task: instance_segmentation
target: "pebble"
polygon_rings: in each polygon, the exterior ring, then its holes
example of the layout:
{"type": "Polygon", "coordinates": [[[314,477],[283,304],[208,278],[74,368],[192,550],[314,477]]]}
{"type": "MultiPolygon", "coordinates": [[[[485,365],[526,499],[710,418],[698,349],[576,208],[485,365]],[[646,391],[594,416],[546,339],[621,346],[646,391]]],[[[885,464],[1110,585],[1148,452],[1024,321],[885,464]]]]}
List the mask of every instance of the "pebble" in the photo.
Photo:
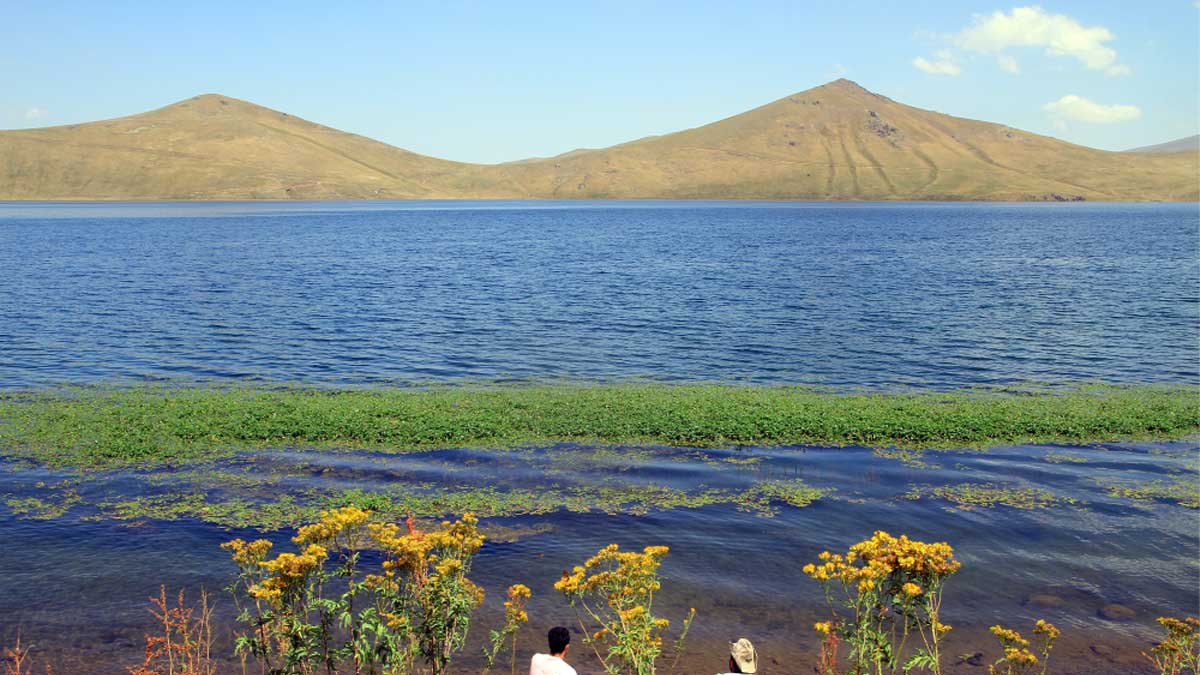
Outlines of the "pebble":
{"type": "Polygon", "coordinates": [[[1112,621],[1126,621],[1131,620],[1136,617],[1136,612],[1132,609],[1124,605],[1116,603],[1111,603],[1101,608],[1098,613],[1101,618],[1112,621]]]}
{"type": "Polygon", "coordinates": [[[1066,604],[1066,602],[1062,597],[1051,594],[1032,594],[1025,600],[1025,605],[1041,609],[1058,608],[1066,604]]]}
{"type": "Polygon", "coordinates": [[[982,652],[975,652],[975,653],[965,658],[960,657],[960,663],[964,663],[971,666],[976,667],[983,665],[984,655],[982,652]]]}
{"type": "Polygon", "coordinates": [[[1091,644],[1089,649],[1095,654],[1111,662],[1115,661],[1116,657],[1118,653],[1116,649],[1106,644],[1101,643],[1091,644]]]}

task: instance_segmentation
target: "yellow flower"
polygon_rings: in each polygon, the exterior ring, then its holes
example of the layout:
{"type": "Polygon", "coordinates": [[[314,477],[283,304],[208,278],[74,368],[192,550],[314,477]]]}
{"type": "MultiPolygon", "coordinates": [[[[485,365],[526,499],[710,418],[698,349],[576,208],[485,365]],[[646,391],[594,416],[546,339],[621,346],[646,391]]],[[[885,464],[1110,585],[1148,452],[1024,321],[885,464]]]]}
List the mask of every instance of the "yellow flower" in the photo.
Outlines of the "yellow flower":
{"type": "Polygon", "coordinates": [[[260,583],[252,585],[248,590],[249,594],[253,597],[271,602],[279,600],[282,594],[282,590],[279,586],[276,579],[268,579],[260,583]]]}
{"type": "Polygon", "coordinates": [[[1038,662],[1038,658],[1026,649],[1019,649],[1015,647],[1006,647],[1004,653],[1004,659],[1009,662],[1024,665],[1036,665],[1038,662]]]}
{"type": "Polygon", "coordinates": [[[263,560],[272,547],[272,542],[262,539],[247,543],[239,538],[222,544],[221,548],[232,551],[232,560],[242,566],[251,566],[255,565],[263,560]]]}
{"type": "Polygon", "coordinates": [[[301,527],[293,539],[296,544],[312,543],[342,547],[352,547],[356,545],[359,532],[370,516],[367,512],[352,506],[348,506],[328,511],[321,511],[321,520],[317,523],[301,527]]]}
{"type": "Polygon", "coordinates": [[[1035,624],[1034,633],[1037,634],[1046,636],[1047,641],[1052,642],[1058,638],[1060,634],[1060,630],[1052,624],[1040,618],[1035,624]]]}
{"type": "Polygon", "coordinates": [[[618,615],[621,621],[628,623],[633,621],[645,614],[645,607],[638,605],[628,609],[618,611],[618,615]]]}
{"type": "Polygon", "coordinates": [[[829,635],[832,629],[832,622],[818,622],[813,625],[814,630],[825,635],[829,635]]]}
{"type": "Polygon", "coordinates": [[[1001,640],[1001,642],[1007,645],[1010,644],[1017,645],[1021,647],[1027,647],[1029,644],[1028,640],[1024,639],[1019,633],[1013,630],[1005,628],[999,625],[995,625],[989,628],[991,633],[1001,640]]]}
{"type": "Polygon", "coordinates": [[[911,582],[907,582],[902,587],[903,592],[910,597],[914,597],[923,593],[923,589],[918,585],[911,582]]]}
{"type": "Polygon", "coordinates": [[[531,592],[529,588],[522,584],[514,584],[508,588],[508,600],[504,603],[506,620],[506,626],[515,626],[528,622],[528,615],[524,608],[525,600],[531,597],[531,592]]]}

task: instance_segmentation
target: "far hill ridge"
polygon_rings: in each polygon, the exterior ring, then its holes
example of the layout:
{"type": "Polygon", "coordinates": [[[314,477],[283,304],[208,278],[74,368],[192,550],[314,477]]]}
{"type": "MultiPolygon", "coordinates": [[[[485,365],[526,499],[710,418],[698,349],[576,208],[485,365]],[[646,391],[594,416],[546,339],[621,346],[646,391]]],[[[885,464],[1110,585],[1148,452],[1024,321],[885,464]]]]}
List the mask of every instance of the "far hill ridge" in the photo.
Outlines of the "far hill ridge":
{"type": "Polygon", "coordinates": [[[0,199],[353,199],[466,198],[547,199],[598,198],[876,200],[1200,200],[1200,152],[1106,152],[1003,126],[910,107],[840,79],[707,125],[600,149],[580,149],[557,156],[490,165],[455,162],[422,155],[220,94],[205,94],[141,114],[84,124],[0,132],[0,199]]]}
{"type": "Polygon", "coordinates": [[[1189,136],[1158,144],[1131,149],[1124,152],[1156,153],[1163,152],[1169,152],[1200,151],[1200,134],[1189,136]]]}

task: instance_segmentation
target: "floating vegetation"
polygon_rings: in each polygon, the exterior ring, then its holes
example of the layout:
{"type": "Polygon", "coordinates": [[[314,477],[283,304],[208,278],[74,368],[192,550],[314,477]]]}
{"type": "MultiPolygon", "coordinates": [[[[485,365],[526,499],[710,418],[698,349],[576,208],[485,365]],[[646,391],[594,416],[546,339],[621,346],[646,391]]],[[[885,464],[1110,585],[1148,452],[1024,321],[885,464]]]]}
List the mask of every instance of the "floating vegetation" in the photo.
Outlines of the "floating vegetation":
{"type": "Polygon", "coordinates": [[[762,461],[762,457],[727,457],[720,460],[723,463],[742,466],[748,466],[757,464],[762,461]]]}
{"type": "Polygon", "coordinates": [[[1061,453],[1049,452],[1043,457],[1046,462],[1058,464],[1059,463],[1071,463],[1080,464],[1089,462],[1087,458],[1066,453],[1061,453]]]}
{"type": "Polygon", "coordinates": [[[831,490],[814,488],[806,485],[799,479],[788,481],[763,481],[736,496],[734,500],[741,510],[755,512],[762,516],[770,517],[779,513],[776,504],[785,504],[799,508],[805,507],[829,493],[831,490]]]}
{"type": "Polygon", "coordinates": [[[85,518],[93,520],[107,519],[136,522],[152,520],[167,521],[194,519],[228,528],[254,528],[264,531],[278,530],[312,519],[320,513],[319,506],[300,502],[288,494],[271,501],[250,500],[241,498],[211,499],[201,491],[135,497],[128,499],[105,501],[95,504],[97,511],[85,518]]]}
{"type": "Polygon", "coordinates": [[[1029,486],[1019,487],[1004,486],[992,483],[966,483],[955,485],[924,487],[913,487],[903,498],[917,500],[928,497],[950,502],[960,509],[1006,507],[1022,509],[1031,509],[1046,508],[1064,505],[1076,505],[1080,502],[1074,498],[1058,496],[1048,490],[1029,486]]]}
{"type": "Polygon", "coordinates": [[[547,515],[557,512],[621,514],[638,516],[676,509],[693,509],[716,505],[732,505],[767,518],[777,515],[781,506],[802,508],[826,495],[832,490],[810,487],[800,479],[756,481],[744,489],[703,489],[691,491],[654,485],[547,486],[541,489],[412,485],[394,486],[385,491],[369,491],[359,488],[322,490],[314,488],[257,497],[195,487],[189,487],[133,497],[97,500],[88,504],[73,490],[69,497],[7,496],[5,503],[13,516],[46,519],[64,516],[72,507],[79,506],[85,520],[114,520],[134,522],[194,519],[227,528],[253,528],[270,532],[315,519],[322,510],[349,507],[372,511],[385,518],[402,520],[408,516],[431,520],[469,510],[488,518],[547,515]]]}
{"type": "Polygon", "coordinates": [[[1200,483],[1193,474],[1190,480],[1182,480],[1171,482],[1156,480],[1135,485],[1109,485],[1107,488],[1109,496],[1128,499],[1140,502],[1164,502],[1173,503],[1189,508],[1200,509],[1200,483]]]}
{"type": "Polygon", "coordinates": [[[907,467],[919,469],[933,469],[940,468],[938,465],[925,461],[923,452],[919,450],[903,448],[878,448],[873,451],[877,456],[897,460],[907,467]]]}
{"type": "Polygon", "coordinates": [[[1184,449],[1157,447],[1158,446],[1149,448],[1148,454],[1157,456],[1161,456],[1179,459],[1190,459],[1194,461],[1198,459],[1195,448],[1184,449]]]}
{"type": "Polygon", "coordinates": [[[20,497],[9,494],[2,495],[5,504],[10,512],[17,516],[37,520],[49,520],[61,517],[67,513],[70,509],[81,501],[81,497],[72,490],[64,490],[56,496],[47,499],[31,496],[20,497]]]}
{"type": "Polygon", "coordinates": [[[87,388],[46,392],[14,392],[0,395],[0,446],[9,455],[50,466],[105,467],[172,464],[206,457],[229,456],[240,449],[269,447],[368,448],[392,452],[458,447],[509,447],[535,443],[574,442],[706,447],[797,444],[913,448],[982,446],[998,444],[1182,437],[1200,430],[1200,398],[1187,386],[1102,386],[1021,392],[977,390],[948,393],[837,393],[793,386],[618,384],[606,385],[469,386],[399,389],[332,390],[144,387],[127,389],[87,388]]]}

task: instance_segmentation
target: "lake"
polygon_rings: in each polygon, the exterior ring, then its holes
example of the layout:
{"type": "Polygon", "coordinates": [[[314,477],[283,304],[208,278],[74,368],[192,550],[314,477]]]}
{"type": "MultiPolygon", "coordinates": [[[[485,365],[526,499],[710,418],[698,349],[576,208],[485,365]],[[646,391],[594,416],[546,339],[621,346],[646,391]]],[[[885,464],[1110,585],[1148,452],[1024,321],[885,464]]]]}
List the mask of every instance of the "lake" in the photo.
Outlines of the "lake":
{"type": "Polygon", "coordinates": [[[341,384],[479,380],[713,380],[879,387],[954,387],[1036,381],[1195,381],[1200,360],[1200,230],[1196,204],[939,204],[671,202],[395,202],[363,203],[0,204],[0,386],[14,388],[66,382],[229,379],[341,384]]]}
{"type": "MultiPolygon", "coordinates": [[[[0,203],[0,387],[14,393],[58,386],[254,382],[343,387],[465,382],[622,381],[808,383],[842,389],[1017,387],[1087,381],[1200,384],[1200,217],[1195,204],[951,204],[667,202],[338,202],[330,203],[0,203]]],[[[542,644],[545,626],[572,620],[552,582],[605,544],[670,546],[657,610],[677,622],[691,605],[699,613],[680,673],[714,673],[724,668],[727,641],[746,634],[758,644],[766,675],[810,672],[818,647],[811,623],[827,618],[818,586],[799,571],[823,549],[843,550],[879,529],[953,544],[964,567],[948,584],[943,618],[952,625],[945,672],[983,674],[996,649],[987,627],[1000,622],[1026,632],[1043,616],[1064,629],[1051,673],[1149,673],[1139,652],[1154,644],[1157,615],[1196,614],[1200,571],[1200,512],[1182,503],[1197,492],[1200,444],[1192,438],[1173,442],[1013,446],[907,455],[862,448],[740,447],[709,449],[567,445],[506,449],[454,449],[402,454],[282,447],[151,470],[56,471],[0,456],[0,643],[11,644],[18,630],[61,675],[119,673],[139,663],[151,621],[145,598],[163,585],[215,592],[219,648],[227,654],[232,608],[220,590],[235,572],[220,542],[266,535],[284,547],[292,531],[272,528],[266,510],[239,515],[247,522],[171,516],[171,504],[190,495],[268,502],[282,498],[320,502],[332,488],[462,504],[481,495],[541,494],[483,519],[489,535],[473,575],[489,592],[461,664],[476,669],[486,629],[499,621],[504,586],[518,581],[532,586],[531,626],[520,634],[522,660],[542,644]],[[680,495],[736,494],[763,481],[795,481],[825,492],[808,506],[677,499],[604,503],[615,492],[680,495]],[[148,516],[122,507],[136,497],[162,507],[148,516]],[[63,510],[29,508],[31,496],[63,510]]],[[[583,674],[598,669],[581,644],[574,655],[583,674]]]]}

